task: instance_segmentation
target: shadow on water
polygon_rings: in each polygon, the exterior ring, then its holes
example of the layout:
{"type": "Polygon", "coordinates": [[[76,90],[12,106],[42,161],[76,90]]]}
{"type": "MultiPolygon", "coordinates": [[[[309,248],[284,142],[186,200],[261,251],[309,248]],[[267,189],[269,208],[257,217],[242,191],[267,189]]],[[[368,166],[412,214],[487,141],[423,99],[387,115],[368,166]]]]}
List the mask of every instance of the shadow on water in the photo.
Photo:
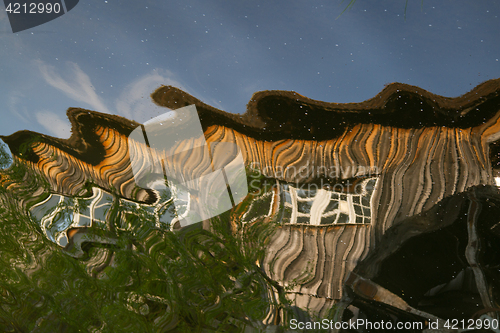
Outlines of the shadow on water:
{"type": "MultiPolygon", "coordinates": [[[[174,87],[161,87],[151,95],[158,105],[174,109],[195,104],[207,144],[231,142],[241,149],[241,155],[228,154],[222,150],[189,150],[168,161],[164,151],[130,143],[128,135],[141,124],[120,117],[79,109],[67,110],[73,129],[71,139],[63,140],[24,130],[2,138],[12,151],[12,162],[5,150],[0,151],[1,178],[0,281],[1,292],[0,325],[5,332],[71,332],[79,330],[97,332],[232,332],[285,331],[297,328],[363,332],[378,330],[367,323],[414,324],[409,332],[446,326],[449,319],[499,321],[500,194],[493,178],[498,174],[498,146],[500,119],[499,80],[489,80],[458,99],[436,96],[418,87],[392,83],[374,98],[361,103],[339,104],[315,101],[293,92],[271,91],[255,93],[244,115],[233,115],[214,108],[174,87]],[[164,161],[163,168],[189,180],[202,173],[206,161],[242,158],[246,167],[248,195],[231,209],[215,217],[182,227],[179,208],[189,211],[200,202],[201,193],[190,193],[182,199],[181,184],[159,177],[167,186],[143,188],[137,185],[129,152],[132,146],[136,155],[164,161]],[[340,325],[350,321],[364,322],[355,328],[340,325]]],[[[186,141],[173,148],[188,147],[193,141],[186,141]]],[[[200,189],[215,193],[217,188],[200,189]]]]}

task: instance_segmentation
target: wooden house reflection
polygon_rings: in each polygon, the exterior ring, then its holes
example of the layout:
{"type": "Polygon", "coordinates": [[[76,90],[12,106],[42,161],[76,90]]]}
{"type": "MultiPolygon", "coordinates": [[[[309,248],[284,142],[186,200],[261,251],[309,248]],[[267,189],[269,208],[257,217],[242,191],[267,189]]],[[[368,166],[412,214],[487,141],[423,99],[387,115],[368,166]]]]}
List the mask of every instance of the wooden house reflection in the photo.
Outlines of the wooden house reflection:
{"type": "MultiPolygon", "coordinates": [[[[475,196],[496,200],[494,190],[490,189],[487,195],[475,188],[482,185],[494,186],[498,156],[496,142],[500,137],[500,80],[489,80],[459,98],[448,98],[432,94],[420,88],[402,84],[391,84],[375,97],[362,103],[339,104],[315,101],[293,92],[267,91],[254,94],[244,115],[229,114],[214,108],[173,87],[161,87],[151,95],[158,105],[173,109],[196,104],[207,143],[226,142],[236,143],[242,153],[246,165],[271,182],[271,187],[257,195],[250,194],[250,203],[243,214],[233,215],[233,224],[254,223],[258,218],[280,223],[260,266],[269,277],[287,288],[287,294],[293,305],[314,315],[324,315],[336,304],[341,304],[355,315],[353,301],[357,296],[359,308],[378,302],[398,311],[419,317],[437,318],[439,311],[411,301],[401,290],[381,283],[380,267],[392,253],[398,253],[409,239],[454,226],[455,220],[436,222],[429,212],[439,215],[438,208],[444,205],[449,212],[454,198],[467,207],[477,205],[471,198],[475,196]]],[[[73,133],[70,139],[62,140],[26,131],[3,138],[15,156],[16,162],[25,164],[47,179],[52,195],[41,201],[34,198],[23,198],[46,227],[52,225],[54,216],[37,215],[46,202],[80,195],[90,181],[98,189],[91,193],[88,215],[83,213],[64,230],[90,227],[92,223],[104,223],[102,196],[113,194],[117,199],[154,209],[162,201],[158,192],[136,186],[130,164],[127,137],[139,124],[123,118],[80,109],[70,109],[68,113],[73,133]],[[30,141],[28,152],[20,155],[20,146],[30,141]]],[[[455,273],[445,272],[439,283],[421,293],[429,295],[455,279],[457,274],[466,275],[475,283],[476,308],[490,309],[492,317],[498,307],[498,275],[481,266],[481,240],[476,234],[485,225],[471,218],[465,222],[466,262],[464,268],[455,273]]],[[[500,219],[486,223],[493,239],[500,240],[500,219]]],[[[195,172],[196,165],[178,161],[179,165],[166,165],[187,174],[195,172]]],[[[52,238],[61,246],[69,244],[76,231],[52,238]]],[[[175,216],[162,221],[159,214],[158,223],[175,225],[175,216]]],[[[498,246],[490,245],[491,251],[499,251],[498,246]]],[[[3,184],[10,184],[4,176],[3,184]]]]}

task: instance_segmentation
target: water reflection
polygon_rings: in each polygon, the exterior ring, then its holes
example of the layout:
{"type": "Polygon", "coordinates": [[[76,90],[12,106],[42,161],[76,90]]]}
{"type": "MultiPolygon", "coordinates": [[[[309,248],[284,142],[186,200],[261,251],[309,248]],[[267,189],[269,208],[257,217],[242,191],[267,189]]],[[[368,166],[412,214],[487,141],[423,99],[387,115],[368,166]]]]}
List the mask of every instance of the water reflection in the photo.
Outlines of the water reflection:
{"type": "MultiPolygon", "coordinates": [[[[214,108],[173,87],[161,87],[151,95],[158,105],[174,109],[195,104],[207,144],[236,143],[247,168],[249,194],[236,208],[215,218],[182,229],[173,202],[177,188],[172,182],[164,192],[139,187],[134,180],[127,137],[139,124],[120,117],[79,109],[67,110],[74,130],[71,139],[61,140],[25,130],[3,138],[14,155],[13,165],[2,173],[2,199],[9,211],[21,209],[27,231],[34,226],[52,243],[52,256],[59,252],[71,255],[86,273],[85,281],[106,281],[93,292],[122,293],[120,312],[134,312],[141,323],[165,330],[201,327],[260,328],[271,325],[287,325],[290,319],[332,318],[336,320],[365,318],[395,322],[447,319],[467,319],[484,314],[499,319],[500,197],[494,181],[499,161],[497,141],[500,135],[500,80],[490,80],[458,98],[445,98],[405,84],[391,84],[371,100],[360,103],[340,104],[315,101],[292,92],[270,91],[255,93],[244,115],[229,114],[214,108]]],[[[166,167],[188,176],[199,172],[201,163],[184,163],[191,158],[204,161],[209,153],[223,154],[220,149],[168,161],[166,167]]],[[[87,327],[104,327],[110,323],[95,312],[87,327]]],[[[79,271],[66,261],[57,269],[68,269],[74,277],[79,271]]],[[[196,194],[188,195],[183,206],[188,212],[191,202],[197,202],[196,194]]],[[[43,255],[35,251],[34,261],[43,268],[43,255]]],[[[12,212],[4,213],[6,220],[12,221],[12,212]]],[[[38,314],[46,321],[52,314],[38,314]]]]}

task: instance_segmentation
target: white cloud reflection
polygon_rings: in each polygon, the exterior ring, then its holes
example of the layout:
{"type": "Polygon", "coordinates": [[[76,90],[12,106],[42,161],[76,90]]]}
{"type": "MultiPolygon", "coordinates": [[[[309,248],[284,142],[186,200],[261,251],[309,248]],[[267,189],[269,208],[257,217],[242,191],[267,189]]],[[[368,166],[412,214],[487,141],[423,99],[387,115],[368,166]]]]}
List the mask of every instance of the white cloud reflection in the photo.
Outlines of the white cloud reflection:
{"type": "Polygon", "coordinates": [[[116,109],[118,114],[132,120],[142,123],[152,118],[165,112],[167,110],[154,104],[150,96],[156,89],[162,85],[171,85],[179,88],[184,89],[181,83],[171,78],[174,75],[170,72],[165,70],[156,69],[149,73],[139,78],[127,86],[116,102],[116,109]]]}
{"type": "Polygon", "coordinates": [[[90,77],[80,69],[80,68],[76,63],[70,62],[67,63],[71,77],[71,79],[67,80],[63,79],[56,71],[54,67],[47,65],[41,61],[37,61],[38,66],[43,77],[48,84],[65,93],[69,97],[77,101],[86,103],[91,106],[93,110],[105,113],[111,113],[96,93],[94,87],[91,83],[90,77]]]}
{"type": "MultiPolygon", "coordinates": [[[[64,79],[58,69],[39,60],[36,63],[44,80],[51,86],[62,92],[70,98],[78,102],[82,102],[89,105],[91,109],[100,112],[111,114],[116,114],[138,122],[143,123],[153,118],[166,112],[168,109],[155,105],[150,96],[157,88],[163,85],[171,85],[187,91],[179,81],[173,79],[174,74],[169,71],[160,69],[156,69],[147,74],[136,79],[125,87],[123,91],[115,101],[115,110],[108,108],[104,100],[98,96],[89,76],[75,63],[69,62],[67,64],[68,73],[64,79]]],[[[38,123],[48,130],[51,134],[62,138],[69,137],[71,125],[65,117],[50,111],[40,111],[35,113],[35,117],[38,123]]]]}
{"type": "Polygon", "coordinates": [[[39,123],[52,134],[60,138],[69,138],[71,133],[71,128],[70,123],[66,120],[61,119],[56,113],[49,111],[40,111],[35,114],[36,119],[39,123]]]}

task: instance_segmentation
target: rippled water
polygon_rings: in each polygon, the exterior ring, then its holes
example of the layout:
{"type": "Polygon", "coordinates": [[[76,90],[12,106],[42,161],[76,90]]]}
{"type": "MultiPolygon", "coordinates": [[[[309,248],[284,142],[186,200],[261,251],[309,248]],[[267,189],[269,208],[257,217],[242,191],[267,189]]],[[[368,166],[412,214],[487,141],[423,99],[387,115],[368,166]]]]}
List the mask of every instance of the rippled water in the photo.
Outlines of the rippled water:
{"type": "Polygon", "coordinates": [[[259,268],[258,261],[266,247],[273,224],[257,223],[248,228],[239,230],[235,233],[228,228],[229,213],[211,221],[212,232],[204,230],[199,225],[174,233],[155,228],[155,221],[139,208],[134,209],[118,207],[108,216],[108,226],[90,231],[93,235],[106,239],[106,243],[84,243],[83,249],[85,254],[76,260],[42,234],[39,228],[28,216],[27,211],[17,207],[18,201],[4,193],[1,230],[2,290],[2,326],[8,331],[62,332],[85,331],[122,331],[141,332],[173,329],[187,331],[215,328],[231,331],[239,327],[260,327],[271,306],[277,306],[282,302],[270,298],[273,281],[268,281],[259,268]],[[118,218],[126,211],[126,218],[118,218]]]}
{"type": "MultiPolygon", "coordinates": [[[[142,125],[127,119],[81,109],[72,109],[67,113],[73,124],[73,136],[66,141],[27,131],[3,137],[13,154],[12,166],[2,171],[0,242],[1,324],[4,331],[19,332],[157,332],[261,331],[288,327],[292,319],[304,321],[362,319],[426,323],[430,320],[465,319],[486,315],[496,319],[499,313],[500,222],[500,193],[493,183],[499,160],[496,151],[500,82],[491,79],[460,98],[446,99],[416,87],[399,84],[390,85],[373,99],[358,104],[338,104],[315,101],[291,92],[262,92],[254,95],[247,114],[241,117],[220,111],[173,87],[162,87],[151,95],[157,104],[175,109],[194,103],[201,122],[203,139],[215,149],[190,149],[196,140],[182,139],[173,147],[179,155],[130,139],[129,134],[142,125]],[[226,188],[207,182],[208,187],[185,186],[221,162],[228,191],[236,189],[233,175],[237,159],[243,160],[248,194],[239,201],[232,194],[233,209],[197,223],[182,218],[204,204],[206,195],[216,198],[226,188]],[[216,145],[221,142],[231,143],[236,152],[230,153],[216,145]],[[148,161],[162,161],[159,175],[148,161]],[[394,116],[402,113],[412,118],[412,122],[394,116]],[[335,123],[340,124],[335,132],[326,130],[335,123]],[[294,121],[287,120],[286,114],[294,113],[294,121]]],[[[8,165],[7,154],[0,154],[2,165],[8,165]]]]}

